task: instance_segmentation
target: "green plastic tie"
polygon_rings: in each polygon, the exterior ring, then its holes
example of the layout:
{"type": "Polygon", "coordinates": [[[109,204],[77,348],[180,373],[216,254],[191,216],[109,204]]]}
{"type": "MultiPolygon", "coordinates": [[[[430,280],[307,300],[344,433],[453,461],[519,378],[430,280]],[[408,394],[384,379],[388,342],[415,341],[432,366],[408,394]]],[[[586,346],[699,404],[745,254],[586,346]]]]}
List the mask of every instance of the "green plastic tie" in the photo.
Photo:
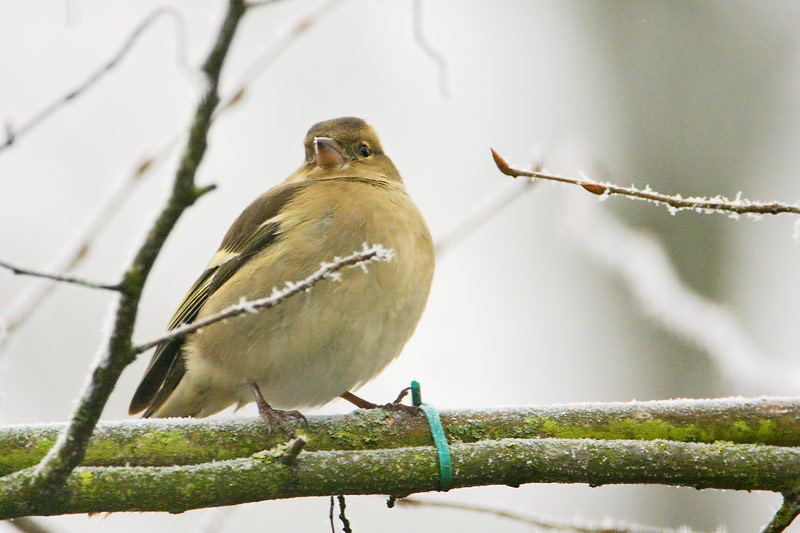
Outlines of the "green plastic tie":
{"type": "Polygon", "coordinates": [[[438,412],[432,405],[422,402],[421,395],[420,384],[415,380],[411,382],[412,404],[421,408],[427,417],[437,452],[439,461],[440,484],[439,491],[448,491],[452,486],[452,479],[453,475],[451,455],[446,437],[438,412]]]}

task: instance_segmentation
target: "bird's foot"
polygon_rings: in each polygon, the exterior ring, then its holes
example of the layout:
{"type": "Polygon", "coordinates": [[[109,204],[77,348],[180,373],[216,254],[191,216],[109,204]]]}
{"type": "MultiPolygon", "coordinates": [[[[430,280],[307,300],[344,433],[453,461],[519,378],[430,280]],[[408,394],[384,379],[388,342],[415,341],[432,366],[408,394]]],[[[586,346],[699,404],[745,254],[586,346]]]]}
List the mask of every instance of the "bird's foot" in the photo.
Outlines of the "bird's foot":
{"type": "Polygon", "coordinates": [[[420,407],[402,404],[401,402],[410,391],[411,387],[407,387],[400,391],[399,395],[393,402],[381,405],[363,399],[349,392],[345,392],[340,397],[350,402],[360,409],[383,409],[398,412],[404,412],[418,417],[422,412],[420,407]]]}
{"type": "Polygon", "coordinates": [[[291,439],[295,439],[295,432],[287,420],[289,418],[295,418],[300,420],[307,426],[308,422],[305,416],[299,410],[280,410],[272,408],[265,400],[261,392],[256,383],[250,383],[255,397],[259,415],[266,425],[269,433],[272,431],[273,423],[277,422],[291,439]]]}

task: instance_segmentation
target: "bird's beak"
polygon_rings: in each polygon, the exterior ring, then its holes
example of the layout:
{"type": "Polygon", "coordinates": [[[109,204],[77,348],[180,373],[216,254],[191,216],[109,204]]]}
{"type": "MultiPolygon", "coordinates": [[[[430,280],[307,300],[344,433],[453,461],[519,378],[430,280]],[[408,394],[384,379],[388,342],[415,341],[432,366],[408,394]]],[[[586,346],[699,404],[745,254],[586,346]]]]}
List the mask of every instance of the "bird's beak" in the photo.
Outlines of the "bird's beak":
{"type": "Polygon", "coordinates": [[[327,137],[314,137],[315,161],[316,165],[328,170],[341,168],[345,165],[346,161],[343,150],[339,144],[335,139],[327,137]]]}

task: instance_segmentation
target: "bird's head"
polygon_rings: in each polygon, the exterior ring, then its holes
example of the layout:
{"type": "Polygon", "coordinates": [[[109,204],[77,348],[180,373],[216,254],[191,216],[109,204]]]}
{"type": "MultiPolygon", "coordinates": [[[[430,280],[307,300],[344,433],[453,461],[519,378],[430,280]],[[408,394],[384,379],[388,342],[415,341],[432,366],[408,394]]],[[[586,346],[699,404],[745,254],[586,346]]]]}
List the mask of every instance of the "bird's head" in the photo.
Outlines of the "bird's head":
{"type": "Polygon", "coordinates": [[[310,177],[314,179],[323,179],[347,176],[380,179],[391,181],[402,181],[399,174],[391,160],[384,153],[378,137],[373,128],[361,119],[353,117],[343,117],[317,123],[309,129],[304,142],[306,158],[305,165],[310,177]]]}

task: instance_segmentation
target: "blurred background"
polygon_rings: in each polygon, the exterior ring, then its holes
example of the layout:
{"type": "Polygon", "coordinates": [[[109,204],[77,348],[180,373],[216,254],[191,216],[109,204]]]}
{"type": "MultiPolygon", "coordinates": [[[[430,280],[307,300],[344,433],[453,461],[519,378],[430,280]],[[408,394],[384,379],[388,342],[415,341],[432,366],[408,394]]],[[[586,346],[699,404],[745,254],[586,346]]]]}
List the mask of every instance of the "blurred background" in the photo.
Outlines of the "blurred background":
{"type": "MultiPolygon", "coordinates": [[[[414,3],[388,0],[286,1],[252,10],[238,32],[221,80],[223,96],[249,78],[245,98],[216,120],[197,183],[220,186],[184,214],[155,265],[140,310],[135,339],[143,341],[160,335],[179,301],[210,258],[230,223],[253,198],[282,180],[302,162],[302,137],[314,122],[342,115],[362,116],[375,127],[437,239],[443,239],[480,206],[521,186],[498,172],[489,154],[490,145],[517,167],[529,167],[538,154],[549,171],[674,193],[796,202],[800,161],[800,4],[793,2],[428,1],[421,4],[422,31],[447,64],[443,72],[415,36],[414,3]],[[311,13],[314,24],[292,39],[292,28],[311,13]],[[269,62],[257,76],[243,78],[258,61],[269,62]]],[[[616,197],[601,202],[578,187],[538,183],[463,240],[442,249],[426,314],[401,357],[359,393],[374,401],[387,401],[414,378],[422,383],[426,400],[443,409],[574,402],[742,395],[797,395],[798,383],[796,309],[800,252],[789,215],[752,220],[683,212],[616,197]]],[[[60,1],[25,3],[0,0],[0,117],[12,130],[79,85],[114,56],[139,23],[160,6],[173,9],[150,25],[111,73],[0,154],[0,259],[33,268],[50,269],[135,168],[186,132],[203,83],[194,69],[205,57],[224,14],[224,1],[60,1]]],[[[62,286],[6,339],[0,358],[0,424],[67,421],[108,327],[113,295],[72,286],[62,286]]],[[[565,519],[612,519],[665,527],[750,532],[764,525],[780,504],[780,495],[671,488],[531,485],[469,489],[425,497],[438,501],[477,502],[565,519]]],[[[329,531],[327,497],[251,504],[228,511],[43,518],[52,531],[232,531],[261,526],[270,530],[329,531]]],[[[174,148],[124,194],[127,200],[108,217],[75,273],[100,281],[116,282],[168,194],[179,153],[174,148]]],[[[384,497],[348,497],[348,516],[355,531],[423,529],[531,531],[528,525],[458,510],[386,508],[384,497]]],[[[126,420],[128,402],[150,357],[148,353],[125,371],[103,414],[103,420],[126,420]]],[[[0,273],[0,315],[7,316],[35,281],[0,273]]],[[[352,406],[337,400],[320,412],[349,412],[352,406]]],[[[254,416],[252,406],[219,416],[254,416]]]]}

